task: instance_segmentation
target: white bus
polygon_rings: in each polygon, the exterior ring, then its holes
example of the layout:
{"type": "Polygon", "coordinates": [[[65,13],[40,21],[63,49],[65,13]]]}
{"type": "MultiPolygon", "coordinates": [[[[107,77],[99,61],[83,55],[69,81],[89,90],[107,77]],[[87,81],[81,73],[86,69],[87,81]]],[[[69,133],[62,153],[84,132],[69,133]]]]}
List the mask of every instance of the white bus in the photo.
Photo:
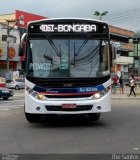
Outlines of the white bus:
{"type": "Polygon", "coordinates": [[[91,19],[69,18],[59,18],[55,19],[45,19],[28,23],[28,29],[26,35],[25,55],[26,59],[25,96],[25,115],[28,121],[32,123],[39,122],[41,121],[42,116],[50,114],[53,115],[60,114],[87,114],[91,120],[99,120],[101,112],[111,112],[111,93],[110,88],[111,84],[110,73],[111,60],[110,49],[110,44],[109,27],[107,23],[91,19]]]}

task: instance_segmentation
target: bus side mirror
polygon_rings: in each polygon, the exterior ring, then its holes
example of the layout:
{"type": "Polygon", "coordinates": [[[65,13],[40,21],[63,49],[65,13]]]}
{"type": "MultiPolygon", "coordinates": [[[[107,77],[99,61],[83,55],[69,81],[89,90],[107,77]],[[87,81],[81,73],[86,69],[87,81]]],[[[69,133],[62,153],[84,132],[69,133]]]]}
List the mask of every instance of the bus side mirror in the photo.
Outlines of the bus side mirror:
{"type": "Polygon", "coordinates": [[[21,38],[21,41],[18,54],[20,55],[18,56],[24,56],[25,54],[26,42],[27,38],[26,33],[24,33],[21,38]]]}

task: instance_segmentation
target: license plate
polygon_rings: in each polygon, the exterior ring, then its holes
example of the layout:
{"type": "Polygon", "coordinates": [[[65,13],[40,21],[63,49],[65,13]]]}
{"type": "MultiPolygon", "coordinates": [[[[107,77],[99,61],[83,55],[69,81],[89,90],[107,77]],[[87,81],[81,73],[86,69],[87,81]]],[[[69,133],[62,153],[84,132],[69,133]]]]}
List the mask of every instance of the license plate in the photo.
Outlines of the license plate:
{"type": "Polygon", "coordinates": [[[62,104],[62,108],[65,109],[69,109],[76,108],[76,104],[62,104]]]}
{"type": "Polygon", "coordinates": [[[4,93],[9,93],[9,91],[1,91],[4,93]]]}

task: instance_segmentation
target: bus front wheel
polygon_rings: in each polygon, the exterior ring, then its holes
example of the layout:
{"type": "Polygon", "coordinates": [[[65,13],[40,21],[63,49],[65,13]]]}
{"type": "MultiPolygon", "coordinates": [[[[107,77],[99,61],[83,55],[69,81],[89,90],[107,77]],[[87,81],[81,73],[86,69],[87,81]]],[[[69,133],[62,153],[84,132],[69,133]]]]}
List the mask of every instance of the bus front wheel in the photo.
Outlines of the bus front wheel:
{"type": "Polygon", "coordinates": [[[89,120],[92,121],[98,121],[100,119],[100,115],[102,114],[98,113],[91,113],[87,116],[89,116],[89,120]]]}
{"type": "Polygon", "coordinates": [[[28,122],[33,123],[39,123],[41,120],[42,116],[37,114],[33,114],[25,113],[25,116],[28,121],[28,122]]]}

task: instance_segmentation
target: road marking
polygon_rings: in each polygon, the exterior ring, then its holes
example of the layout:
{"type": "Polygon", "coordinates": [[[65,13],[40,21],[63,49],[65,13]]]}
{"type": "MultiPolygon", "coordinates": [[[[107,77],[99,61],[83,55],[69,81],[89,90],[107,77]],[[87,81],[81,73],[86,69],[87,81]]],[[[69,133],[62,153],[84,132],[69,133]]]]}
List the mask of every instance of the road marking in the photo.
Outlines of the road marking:
{"type": "Polygon", "coordinates": [[[6,111],[14,109],[21,109],[23,107],[13,107],[15,106],[11,107],[7,107],[4,106],[0,107],[1,112],[2,111],[6,111]]]}
{"type": "Polygon", "coordinates": [[[3,111],[9,110],[11,109],[5,108],[0,108],[0,110],[5,110],[3,111]]]}
{"type": "Polygon", "coordinates": [[[4,106],[6,105],[0,106],[0,110],[6,111],[14,109],[20,109],[24,108],[24,105],[19,105],[18,103],[18,105],[6,106],[8,105],[4,106]]]}
{"type": "Polygon", "coordinates": [[[134,147],[133,150],[137,150],[136,151],[140,149],[138,147],[134,147]]]}
{"type": "Polygon", "coordinates": [[[16,109],[20,109],[22,107],[10,107],[14,109],[15,108],[16,109]]]}
{"type": "Polygon", "coordinates": [[[9,106],[5,105],[1,105],[0,108],[7,107],[7,108],[16,107],[23,107],[25,105],[21,104],[14,104],[9,106]]]}
{"type": "Polygon", "coordinates": [[[22,99],[18,99],[20,100],[15,99],[12,99],[8,100],[3,101],[5,100],[1,101],[3,102],[9,103],[10,101],[10,103],[13,102],[19,101],[17,102],[21,101],[25,101],[22,99]]]}

